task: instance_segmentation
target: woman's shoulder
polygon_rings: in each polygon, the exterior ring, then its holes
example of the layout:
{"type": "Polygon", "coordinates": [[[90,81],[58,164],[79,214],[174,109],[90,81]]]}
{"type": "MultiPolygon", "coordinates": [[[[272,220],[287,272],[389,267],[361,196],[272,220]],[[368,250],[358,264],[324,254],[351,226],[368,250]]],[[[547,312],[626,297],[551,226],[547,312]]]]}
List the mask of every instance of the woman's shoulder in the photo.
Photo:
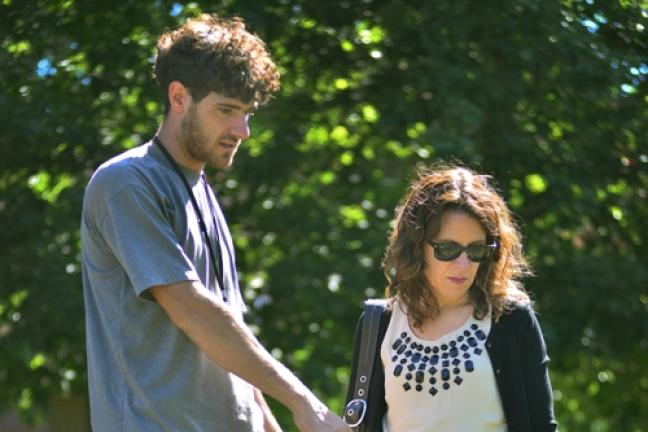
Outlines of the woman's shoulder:
{"type": "Polygon", "coordinates": [[[393,299],[368,298],[364,300],[363,304],[363,308],[359,318],[359,323],[362,323],[364,321],[369,310],[376,310],[380,312],[381,320],[382,321],[389,318],[391,315],[394,307],[394,303],[393,299]]]}
{"type": "Polygon", "coordinates": [[[533,301],[529,300],[527,301],[519,300],[512,300],[507,304],[507,308],[513,312],[529,314],[527,313],[533,313],[534,309],[533,301]]]}
{"type": "Polygon", "coordinates": [[[535,310],[531,301],[526,301],[514,300],[507,303],[499,321],[503,324],[512,323],[528,322],[535,320],[535,310]]]}

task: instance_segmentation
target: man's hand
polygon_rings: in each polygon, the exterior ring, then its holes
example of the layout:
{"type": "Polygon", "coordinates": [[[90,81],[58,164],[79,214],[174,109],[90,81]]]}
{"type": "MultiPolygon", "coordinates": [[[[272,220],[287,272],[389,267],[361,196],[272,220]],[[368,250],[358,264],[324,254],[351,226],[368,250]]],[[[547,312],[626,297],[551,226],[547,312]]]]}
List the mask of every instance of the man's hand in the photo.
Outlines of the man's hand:
{"type": "Polygon", "coordinates": [[[305,404],[293,411],[293,419],[300,432],[351,432],[351,430],[336,414],[332,412],[318,399],[312,393],[306,397],[305,404]]]}

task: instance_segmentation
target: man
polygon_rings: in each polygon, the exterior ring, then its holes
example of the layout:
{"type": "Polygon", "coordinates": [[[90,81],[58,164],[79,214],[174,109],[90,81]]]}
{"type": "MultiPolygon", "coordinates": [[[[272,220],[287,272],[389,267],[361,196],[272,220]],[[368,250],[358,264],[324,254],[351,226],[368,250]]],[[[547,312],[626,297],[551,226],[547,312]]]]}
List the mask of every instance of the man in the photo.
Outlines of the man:
{"type": "Polygon", "coordinates": [[[91,420],[93,431],[246,431],[279,431],[279,427],[260,392],[269,394],[291,410],[296,426],[303,431],[348,431],[347,427],[292,374],[262,347],[242,321],[243,304],[238,287],[231,237],[218,202],[202,173],[206,164],[219,168],[229,167],[241,141],[249,137],[248,117],[279,88],[279,76],[262,40],[247,31],[242,19],[227,20],[204,14],[161,36],[154,72],[165,101],[165,116],[154,140],[105,162],[94,174],[85,193],[81,226],[91,420]]]}

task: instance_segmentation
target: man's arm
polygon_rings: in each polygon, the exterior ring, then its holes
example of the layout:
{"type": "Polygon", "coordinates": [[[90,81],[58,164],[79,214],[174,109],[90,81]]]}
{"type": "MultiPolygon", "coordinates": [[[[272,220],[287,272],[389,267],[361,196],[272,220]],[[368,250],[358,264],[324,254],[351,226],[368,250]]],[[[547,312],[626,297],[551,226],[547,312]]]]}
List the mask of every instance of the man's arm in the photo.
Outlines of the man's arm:
{"type": "Polygon", "coordinates": [[[264,432],[282,432],[282,430],[273,414],[268,405],[261,391],[257,387],[254,390],[255,399],[257,403],[261,408],[264,418],[264,432]]]}
{"type": "Polygon", "coordinates": [[[271,396],[287,407],[292,412],[294,421],[300,431],[316,432],[323,431],[349,431],[348,427],[333,413],[291,372],[264,349],[245,324],[233,314],[227,305],[198,282],[187,281],[182,283],[152,287],[150,293],[166,312],[173,323],[187,335],[212,361],[249,382],[263,392],[271,396]]]}

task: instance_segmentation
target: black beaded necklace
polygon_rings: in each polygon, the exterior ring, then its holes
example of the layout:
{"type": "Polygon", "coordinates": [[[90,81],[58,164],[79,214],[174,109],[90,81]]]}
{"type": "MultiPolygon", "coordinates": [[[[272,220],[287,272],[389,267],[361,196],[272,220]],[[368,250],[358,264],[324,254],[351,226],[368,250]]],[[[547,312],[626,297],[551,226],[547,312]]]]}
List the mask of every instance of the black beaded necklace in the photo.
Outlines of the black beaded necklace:
{"type": "Polygon", "coordinates": [[[225,288],[222,269],[223,265],[222,256],[220,245],[220,237],[218,231],[218,225],[215,214],[216,214],[209,191],[209,187],[203,172],[201,175],[201,181],[206,194],[207,199],[209,203],[216,239],[216,243],[218,246],[218,262],[210,240],[205,222],[201,211],[191,188],[186,178],[183,174],[179,166],[162,143],[158,136],[154,136],[153,140],[182,181],[190,197],[194,209],[198,217],[199,225],[208,247],[211,262],[215,270],[216,274],[217,282],[220,286],[224,302],[228,302],[227,296],[225,292],[225,288]]]}

